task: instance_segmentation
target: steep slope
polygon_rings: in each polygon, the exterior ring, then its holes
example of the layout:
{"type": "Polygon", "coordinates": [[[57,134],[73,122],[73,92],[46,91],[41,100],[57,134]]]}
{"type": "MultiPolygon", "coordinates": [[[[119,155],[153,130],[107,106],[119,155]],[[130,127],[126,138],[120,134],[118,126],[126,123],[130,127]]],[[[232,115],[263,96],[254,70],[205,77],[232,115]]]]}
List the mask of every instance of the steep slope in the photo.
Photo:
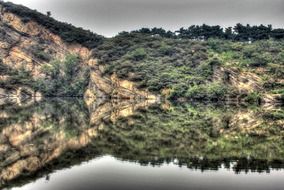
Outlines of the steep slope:
{"type": "Polygon", "coordinates": [[[64,23],[61,23],[39,13],[14,4],[0,2],[0,32],[1,79],[1,83],[0,96],[14,96],[18,97],[35,96],[82,96],[95,98],[96,97],[109,97],[128,98],[155,97],[146,92],[137,90],[131,81],[128,86],[124,85],[126,81],[120,81],[114,77],[103,77],[95,59],[92,55],[90,48],[102,42],[102,37],[64,23]]]}

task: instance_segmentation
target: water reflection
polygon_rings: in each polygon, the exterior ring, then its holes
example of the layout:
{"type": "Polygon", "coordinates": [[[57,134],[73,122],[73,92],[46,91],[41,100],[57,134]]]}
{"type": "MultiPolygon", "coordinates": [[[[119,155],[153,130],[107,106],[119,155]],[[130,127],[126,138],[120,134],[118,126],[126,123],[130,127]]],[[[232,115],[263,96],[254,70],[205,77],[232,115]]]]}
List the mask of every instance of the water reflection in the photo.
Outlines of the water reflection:
{"type": "MultiPolygon", "coordinates": [[[[82,162],[94,159],[104,155],[110,155],[115,158],[143,167],[150,168],[169,164],[192,171],[196,170],[200,172],[204,171],[213,170],[217,172],[230,170],[233,174],[241,174],[255,172],[268,172],[284,168],[284,110],[280,107],[245,107],[218,105],[203,105],[199,104],[173,105],[143,101],[120,101],[98,102],[87,105],[82,99],[53,99],[39,102],[33,101],[24,102],[10,101],[5,100],[0,105],[0,179],[2,187],[22,186],[43,176],[48,179],[50,174],[55,171],[81,164],[82,162]]],[[[170,174],[176,169],[167,169],[170,174]]]]}
{"type": "Polygon", "coordinates": [[[211,189],[209,190],[235,190],[240,189],[253,190],[266,190],[270,189],[277,190],[282,190],[284,185],[283,178],[283,173],[272,171],[269,175],[262,173],[261,174],[255,173],[246,174],[244,173],[236,174],[222,167],[217,171],[203,171],[191,169],[185,167],[177,167],[174,163],[164,164],[158,167],[144,166],[130,162],[122,161],[110,156],[102,156],[88,162],[84,162],[79,165],[72,166],[71,168],[56,171],[48,177],[43,177],[34,182],[12,190],[50,190],[54,189],[59,190],[90,190],[95,189],[106,190],[119,189],[158,190],[156,189],[171,190],[175,189],[182,190],[194,189],[203,190],[211,189]]]}

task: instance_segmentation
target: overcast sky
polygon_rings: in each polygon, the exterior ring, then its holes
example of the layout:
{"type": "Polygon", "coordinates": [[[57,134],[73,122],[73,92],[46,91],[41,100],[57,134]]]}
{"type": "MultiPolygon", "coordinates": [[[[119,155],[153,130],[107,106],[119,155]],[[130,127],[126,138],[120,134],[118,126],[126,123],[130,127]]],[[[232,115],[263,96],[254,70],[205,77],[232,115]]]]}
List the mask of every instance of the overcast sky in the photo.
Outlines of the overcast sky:
{"type": "Polygon", "coordinates": [[[61,21],[69,22],[76,26],[80,26],[84,28],[105,36],[112,36],[122,31],[128,31],[145,27],[162,27],[166,29],[174,30],[194,24],[201,24],[205,23],[211,25],[232,26],[239,22],[245,24],[271,24],[275,27],[284,27],[284,0],[9,0],[17,4],[21,4],[44,13],[51,11],[53,17],[61,21]]]}

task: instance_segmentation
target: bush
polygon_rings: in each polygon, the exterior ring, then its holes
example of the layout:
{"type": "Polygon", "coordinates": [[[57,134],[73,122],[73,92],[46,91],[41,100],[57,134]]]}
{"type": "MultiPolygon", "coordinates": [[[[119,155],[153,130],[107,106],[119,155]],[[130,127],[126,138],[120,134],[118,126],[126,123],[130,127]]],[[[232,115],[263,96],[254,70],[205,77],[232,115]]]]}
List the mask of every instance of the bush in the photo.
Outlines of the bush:
{"type": "Polygon", "coordinates": [[[24,66],[22,66],[17,70],[13,70],[11,69],[9,74],[11,74],[11,75],[8,82],[11,85],[25,85],[30,86],[32,83],[33,82],[31,74],[24,66]]]}
{"type": "Polygon", "coordinates": [[[129,59],[136,61],[140,61],[144,59],[145,57],[146,59],[147,54],[144,48],[137,48],[139,49],[135,49],[131,54],[130,52],[129,59]]]}
{"type": "Polygon", "coordinates": [[[51,60],[51,56],[47,53],[43,51],[39,50],[37,51],[35,51],[34,54],[35,57],[44,61],[49,62],[51,60]]]}
{"type": "Polygon", "coordinates": [[[211,83],[202,85],[196,85],[190,88],[189,89],[186,93],[186,96],[191,99],[198,99],[217,100],[223,100],[227,92],[227,87],[224,85],[219,83],[213,82],[215,83],[211,83]]]}
{"type": "Polygon", "coordinates": [[[88,84],[89,80],[89,70],[86,68],[80,66],[80,60],[78,56],[73,55],[69,54],[71,55],[67,55],[63,61],[57,60],[52,61],[49,65],[42,65],[42,72],[46,75],[45,79],[40,80],[35,82],[34,86],[37,90],[41,92],[46,96],[58,96],[75,97],[82,97],[88,84]]]}
{"type": "Polygon", "coordinates": [[[190,99],[207,99],[207,90],[205,85],[196,85],[191,87],[187,90],[186,95],[186,97],[190,99]]]}
{"type": "Polygon", "coordinates": [[[162,55],[170,56],[174,54],[174,50],[173,47],[169,46],[164,43],[162,43],[162,45],[158,48],[158,52],[162,55]]]}
{"type": "Polygon", "coordinates": [[[257,53],[253,53],[252,56],[251,60],[249,64],[250,66],[257,67],[263,67],[267,65],[269,61],[268,57],[269,58],[267,55],[265,55],[257,53]]]}
{"type": "Polygon", "coordinates": [[[213,74],[215,66],[216,67],[221,65],[221,62],[216,58],[215,58],[211,60],[210,61],[201,63],[198,67],[197,70],[197,75],[198,73],[201,77],[202,76],[207,79],[211,77],[213,74]]]}
{"type": "Polygon", "coordinates": [[[249,93],[249,94],[245,96],[244,101],[251,104],[259,104],[261,100],[261,96],[260,94],[256,92],[251,92],[253,93],[249,93]]]}
{"type": "Polygon", "coordinates": [[[175,86],[171,92],[170,96],[169,94],[169,99],[172,100],[176,100],[182,97],[184,97],[185,93],[186,94],[188,88],[189,87],[183,84],[178,84],[180,85],[175,86]]]}
{"type": "Polygon", "coordinates": [[[282,111],[271,111],[273,112],[265,113],[263,116],[264,118],[270,120],[283,120],[284,118],[284,112],[282,111]]]}

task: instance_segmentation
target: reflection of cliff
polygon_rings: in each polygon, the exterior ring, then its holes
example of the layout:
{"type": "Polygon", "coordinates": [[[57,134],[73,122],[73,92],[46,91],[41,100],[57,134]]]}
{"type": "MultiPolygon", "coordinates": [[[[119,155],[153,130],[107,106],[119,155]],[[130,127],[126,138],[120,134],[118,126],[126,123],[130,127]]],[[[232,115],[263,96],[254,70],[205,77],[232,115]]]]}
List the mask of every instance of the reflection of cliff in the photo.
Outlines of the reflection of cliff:
{"type": "Polygon", "coordinates": [[[147,106],[147,103],[141,103],[136,105],[136,107],[129,103],[125,102],[122,108],[121,104],[107,103],[93,107],[89,115],[88,109],[84,107],[84,102],[53,101],[50,103],[37,103],[36,105],[26,106],[22,109],[11,105],[2,110],[0,114],[0,120],[6,122],[1,122],[0,143],[0,181],[3,183],[13,180],[20,176],[38,171],[50,162],[56,160],[67,151],[72,151],[79,150],[91,143],[98,134],[98,131],[104,127],[104,122],[110,119],[115,122],[116,119],[122,116],[125,117],[131,115],[137,109],[141,107],[147,106]],[[128,106],[131,107],[131,111],[123,111],[128,110],[128,106]]]}
{"type": "Polygon", "coordinates": [[[109,120],[115,123],[119,118],[123,117],[127,117],[133,115],[137,109],[142,108],[146,109],[149,105],[156,103],[156,101],[154,100],[133,101],[127,100],[121,100],[117,101],[115,100],[111,100],[113,101],[108,101],[98,105],[97,103],[92,104],[89,108],[90,112],[90,125],[95,125],[100,122],[101,119],[109,120]]]}
{"type": "Polygon", "coordinates": [[[245,171],[268,171],[272,168],[284,168],[284,146],[282,142],[283,136],[283,113],[282,109],[266,109],[260,108],[254,109],[205,105],[161,106],[153,106],[154,102],[140,101],[95,102],[87,105],[81,101],[54,100],[49,102],[16,105],[7,103],[0,113],[0,174],[1,182],[5,185],[18,182],[23,176],[28,177],[35,173],[50,172],[54,169],[60,169],[82,161],[91,159],[99,155],[109,154],[122,159],[147,164],[158,165],[165,162],[173,162],[179,165],[185,165],[190,168],[197,168],[202,170],[211,169],[217,169],[222,166],[232,169],[236,172],[245,171]]]}

